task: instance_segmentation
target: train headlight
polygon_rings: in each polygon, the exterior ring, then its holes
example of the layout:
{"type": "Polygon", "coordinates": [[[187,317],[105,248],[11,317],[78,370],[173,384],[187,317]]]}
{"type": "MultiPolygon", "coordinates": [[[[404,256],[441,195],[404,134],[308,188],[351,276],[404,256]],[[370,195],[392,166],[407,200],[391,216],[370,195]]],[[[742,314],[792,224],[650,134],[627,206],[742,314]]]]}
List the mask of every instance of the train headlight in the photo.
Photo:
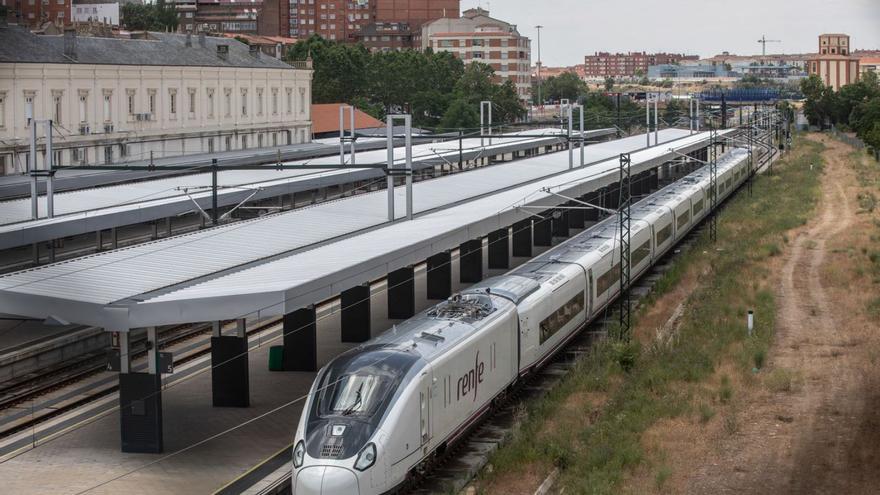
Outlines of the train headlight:
{"type": "Polygon", "coordinates": [[[302,466],[304,461],[305,449],[304,441],[300,440],[297,444],[293,452],[293,463],[295,468],[298,468],[302,466]]]}
{"type": "Polygon", "coordinates": [[[372,443],[368,443],[360,452],[354,465],[354,468],[359,471],[364,471],[369,468],[375,463],[377,454],[375,445],[372,443]]]}

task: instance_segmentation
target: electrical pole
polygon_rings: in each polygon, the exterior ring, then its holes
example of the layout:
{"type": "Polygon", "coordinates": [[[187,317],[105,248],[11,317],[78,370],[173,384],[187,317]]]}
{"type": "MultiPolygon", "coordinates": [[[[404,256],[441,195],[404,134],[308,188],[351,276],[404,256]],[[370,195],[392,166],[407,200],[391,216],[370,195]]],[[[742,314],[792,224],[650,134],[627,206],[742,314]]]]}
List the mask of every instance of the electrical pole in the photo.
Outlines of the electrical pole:
{"type": "Polygon", "coordinates": [[[631,274],[630,269],[631,254],[630,250],[631,234],[631,158],[629,152],[619,155],[619,192],[620,202],[618,214],[620,251],[620,292],[619,301],[620,305],[619,312],[619,338],[629,340],[631,332],[631,321],[630,278],[631,274]]]}
{"type": "Polygon", "coordinates": [[[218,161],[215,157],[212,161],[212,204],[211,217],[212,225],[214,226],[218,225],[218,175],[218,161]]]}
{"type": "Polygon", "coordinates": [[[537,103],[539,107],[543,105],[542,91],[541,68],[541,61],[540,38],[540,30],[544,27],[541,25],[536,25],[535,27],[537,30],[537,53],[538,57],[537,64],[537,80],[538,98],[537,103]]]}
{"type": "Polygon", "coordinates": [[[619,91],[616,96],[616,100],[617,122],[617,128],[616,137],[619,138],[621,137],[621,125],[620,102],[621,94],[619,91]]]}

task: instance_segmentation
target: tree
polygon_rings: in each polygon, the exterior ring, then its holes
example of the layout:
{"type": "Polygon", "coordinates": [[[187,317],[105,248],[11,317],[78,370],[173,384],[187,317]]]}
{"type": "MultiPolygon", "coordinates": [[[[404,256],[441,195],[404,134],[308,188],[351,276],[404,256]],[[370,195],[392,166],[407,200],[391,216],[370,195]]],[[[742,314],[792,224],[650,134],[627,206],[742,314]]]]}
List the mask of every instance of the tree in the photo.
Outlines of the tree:
{"type": "Polygon", "coordinates": [[[611,91],[613,88],[615,84],[615,79],[612,77],[606,77],[604,82],[604,86],[606,91],[611,91]]]}
{"type": "Polygon", "coordinates": [[[857,136],[867,143],[870,135],[876,131],[876,126],[880,121],[880,96],[871,99],[860,104],[854,108],[848,121],[850,126],[856,132],[857,136]]]}
{"type": "Polygon", "coordinates": [[[822,105],[822,98],[827,89],[818,75],[814,74],[801,81],[800,88],[806,99],[803,107],[805,116],[811,125],[820,126],[824,126],[826,116],[826,112],[822,105]]]}
{"type": "Polygon", "coordinates": [[[588,92],[586,84],[574,73],[568,71],[557,76],[552,76],[545,81],[543,85],[543,92],[544,98],[553,101],[558,101],[562,99],[567,99],[573,102],[588,92]]]}
{"type": "Polygon", "coordinates": [[[371,53],[362,45],[343,44],[313,36],[294,45],[285,55],[285,61],[296,61],[312,57],[314,71],[312,97],[314,103],[349,103],[377,118],[383,119],[390,113],[404,112],[412,115],[414,126],[428,128],[464,121],[470,126],[478,124],[470,121],[471,113],[462,111],[462,104],[468,105],[473,112],[477,112],[481,101],[493,101],[493,117],[496,122],[511,122],[525,116],[525,110],[512,83],[496,84],[494,70],[488,65],[473,62],[466,67],[462,61],[447,52],[420,51],[409,50],[371,53]]]}
{"type": "Polygon", "coordinates": [[[685,115],[685,111],[683,103],[676,99],[671,99],[667,104],[664,110],[662,118],[665,122],[670,123],[674,122],[684,115],[685,115]]]}
{"type": "Polygon", "coordinates": [[[479,114],[470,102],[460,98],[455,98],[449,106],[440,122],[441,130],[451,130],[460,128],[471,129],[478,127],[479,123],[479,114]]]}
{"type": "Polygon", "coordinates": [[[880,150],[880,121],[875,121],[872,128],[869,132],[865,133],[863,139],[867,145],[871,146],[875,151],[880,150]]]}
{"type": "Polygon", "coordinates": [[[153,4],[145,4],[127,3],[122,6],[121,16],[127,28],[131,30],[166,31],[177,29],[179,22],[178,14],[174,5],[169,5],[165,4],[164,0],[160,0],[153,4]]]}
{"type": "Polygon", "coordinates": [[[304,60],[311,55],[314,70],[312,86],[312,97],[313,103],[329,103],[352,102],[355,98],[364,95],[366,80],[368,53],[362,45],[349,46],[325,40],[315,35],[292,46],[285,55],[285,60],[289,61],[304,60]]]}

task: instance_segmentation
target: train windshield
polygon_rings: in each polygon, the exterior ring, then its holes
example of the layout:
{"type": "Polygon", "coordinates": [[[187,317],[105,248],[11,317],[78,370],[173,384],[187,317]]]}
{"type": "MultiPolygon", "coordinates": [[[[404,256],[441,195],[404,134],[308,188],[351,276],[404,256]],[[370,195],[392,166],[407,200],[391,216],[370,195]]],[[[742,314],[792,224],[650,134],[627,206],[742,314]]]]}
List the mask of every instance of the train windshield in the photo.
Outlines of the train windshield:
{"type": "Polygon", "coordinates": [[[384,411],[385,407],[405,375],[416,360],[418,356],[395,349],[384,347],[378,347],[370,350],[362,349],[344,354],[332,362],[325,371],[320,381],[315,413],[320,418],[338,417],[367,418],[384,411]]]}
{"type": "Polygon", "coordinates": [[[306,448],[309,455],[315,458],[326,458],[343,459],[355,456],[373,435],[391,404],[397,390],[410,370],[419,359],[417,354],[393,345],[377,344],[351,350],[337,357],[322,371],[317,383],[316,394],[307,421],[305,434],[306,448]]]}
{"type": "Polygon", "coordinates": [[[392,382],[388,376],[355,374],[357,375],[346,375],[334,384],[330,384],[331,393],[325,394],[323,398],[329,402],[322,407],[322,416],[331,415],[349,416],[354,415],[368,415],[375,410],[390,390],[392,382]]]}

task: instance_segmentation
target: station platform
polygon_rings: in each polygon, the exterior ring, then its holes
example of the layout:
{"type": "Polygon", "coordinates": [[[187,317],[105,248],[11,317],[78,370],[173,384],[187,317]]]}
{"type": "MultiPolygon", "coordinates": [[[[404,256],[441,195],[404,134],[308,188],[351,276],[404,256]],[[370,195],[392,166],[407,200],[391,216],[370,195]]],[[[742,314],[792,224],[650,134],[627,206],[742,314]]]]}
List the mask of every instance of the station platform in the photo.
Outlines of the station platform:
{"type": "MultiPolygon", "coordinates": [[[[291,444],[301,412],[303,401],[315,377],[315,372],[270,372],[267,365],[269,347],[281,343],[280,328],[249,338],[250,408],[212,408],[212,389],[209,357],[186,364],[163,378],[163,401],[165,454],[124,453],[119,451],[120,417],[118,413],[118,394],[113,394],[96,402],[89,412],[61,416],[41,431],[22,433],[15,444],[0,444],[0,479],[4,479],[4,492],[36,494],[101,494],[144,495],[215,492],[291,444]]],[[[317,330],[320,367],[339,353],[357,345],[340,342],[341,318],[337,301],[318,308],[317,330]]],[[[379,282],[371,287],[371,325],[376,336],[400,321],[387,318],[388,301],[385,282],[379,282]]],[[[415,272],[416,309],[421,311],[437,301],[428,301],[425,267],[415,272]]],[[[470,284],[461,284],[457,259],[452,259],[453,291],[470,284]]],[[[489,269],[484,255],[485,276],[501,275],[507,269],[489,269]]],[[[116,373],[108,372],[94,380],[116,380],[116,373]]],[[[513,256],[511,263],[516,266],[529,258],[513,256]]],[[[551,249],[541,246],[536,253],[551,249]]]]}
{"type": "Polygon", "coordinates": [[[47,325],[40,321],[26,319],[13,315],[0,314],[0,355],[48,339],[63,335],[81,326],[78,325],[47,325]]]}

